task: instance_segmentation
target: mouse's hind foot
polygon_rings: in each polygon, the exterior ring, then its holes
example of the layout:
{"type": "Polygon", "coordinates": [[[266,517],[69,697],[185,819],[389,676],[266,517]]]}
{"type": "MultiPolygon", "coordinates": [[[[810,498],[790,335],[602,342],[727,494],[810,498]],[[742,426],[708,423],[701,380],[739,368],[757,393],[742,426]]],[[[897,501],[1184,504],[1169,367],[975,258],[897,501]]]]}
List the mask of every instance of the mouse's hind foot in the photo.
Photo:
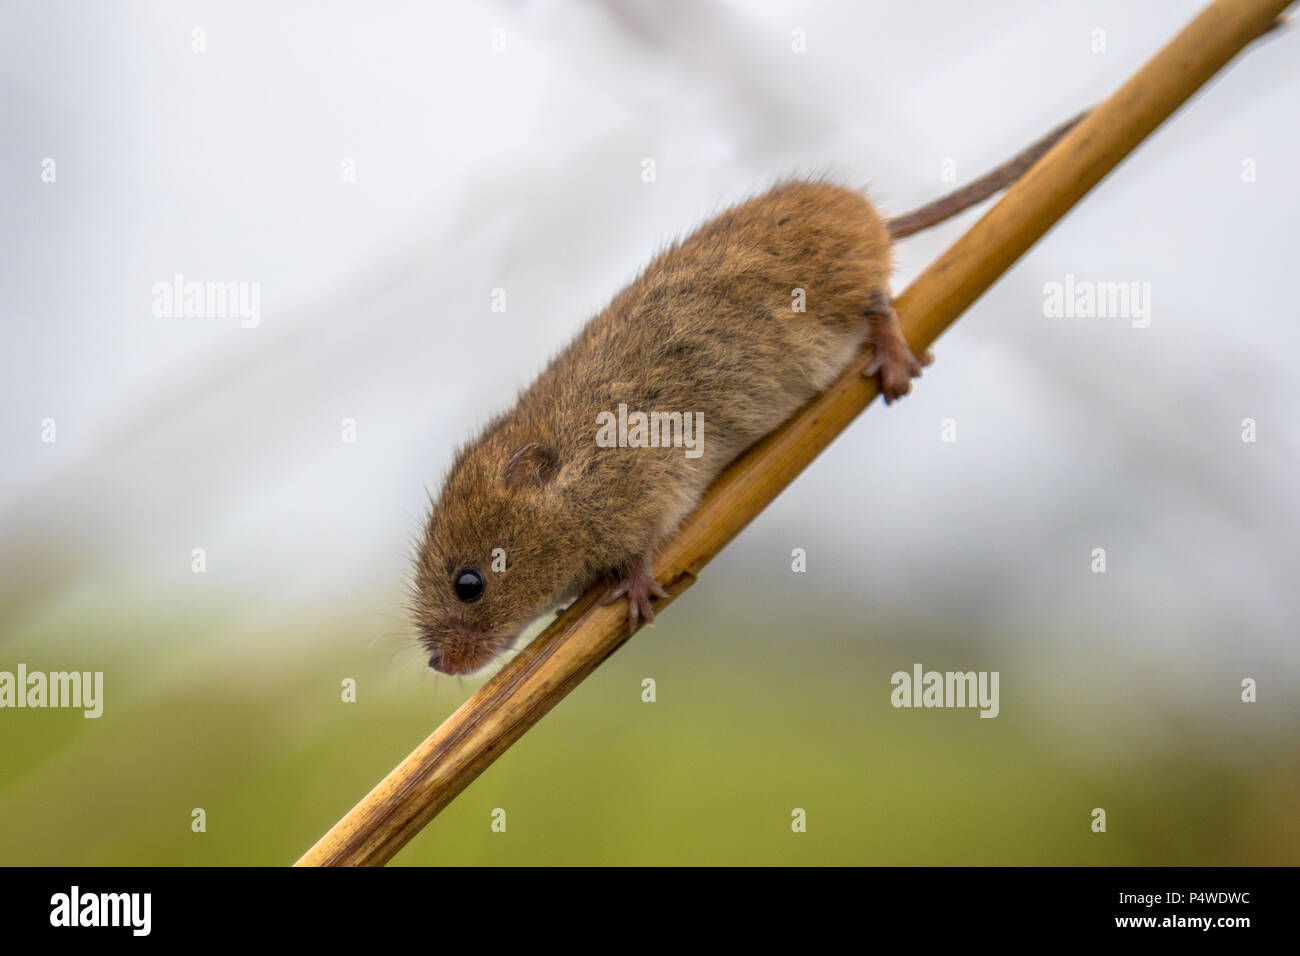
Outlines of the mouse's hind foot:
{"type": "Polygon", "coordinates": [[[651,600],[652,595],[665,598],[669,595],[654,577],[651,565],[651,553],[647,552],[630,561],[619,570],[620,583],[610,590],[602,600],[600,604],[609,604],[625,596],[629,602],[628,617],[630,629],[635,632],[640,620],[644,619],[646,623],[654,623],[654,612],[651,600]]]}
{"type": "Polygon", "coordinates": [[[902,333],[898,317],[888,296],[879,289],[872,293],[865,315],[868,323],[868,341],[873,349],[873,358],[863,371],[864,377],[875,379],[880,393],[888,405],[910,392],[912,378],[921,377],[923,367],[932,363],[934,355],[927,349],[919,358],[913,354],[902,333]]]}

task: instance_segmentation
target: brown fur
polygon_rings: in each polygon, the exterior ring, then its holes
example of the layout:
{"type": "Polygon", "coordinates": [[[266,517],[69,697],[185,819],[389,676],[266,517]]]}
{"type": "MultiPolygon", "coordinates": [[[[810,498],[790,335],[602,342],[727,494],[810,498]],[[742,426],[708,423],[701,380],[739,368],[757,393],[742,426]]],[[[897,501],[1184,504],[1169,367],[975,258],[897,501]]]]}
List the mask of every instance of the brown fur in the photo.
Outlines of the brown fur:
{"type": "Polygon", "coordinates": [[[627,596],[633,629],[639,617],[652,619],[651,594],[663,592],[650,574],[648,555],[697,503],[706,487],[738,453],[775,427],[840,374],[865,342],[875,353],[864,373],[876,379],[886,403],[905,395],[929,357],[911,354],[890,302],[891,242],[949,217],[1013,183],[1078,122],[1077,116],[976,182],[887,223],[862,194],[826,183],[790,182],[722,213],[658,257],[589,324],[505,413],[459,453],[429,519],[417,563],[415,612],[434,667],[455,674],[478,669],[512,644],[527,623],[612,570],[624,579],[611,596],[627,596]],[[681,448],[601,448],[596,443],[597,415],[622,405],[630,411],[704,413],[704,455],[688,459],[681,448]],[[468,605],[455,598],[453,578],[466,567],[478,569],[487,583],[482,597],[468,605]],[[492,552],[504,548],[508,570],[492,573],[492,552]],[[795,288],[806,294],[806,312],[792,310],[795,288]]]}
{"type": "Polygon", "coordinates": [[[612,570],[625,568],[659,544],[688,513],[717,474],[748,445],[777,426],[842,372],[868,338],[892,271],[891,238],[885,222],[861,193],[824,183],[791,182],[724,212],[659,256],[558,354],[511,408],[457,455],[429,521],[417,564],[415,610],[433,666],[455,674],[476,670],[510,645],[529,622],[612,570]],[[598,448],[596,416],[625,403],[630,411],[703,412],[703,456],[688,459],[681,448],[598,448]],[[483,597],[461,604],[452,588],[453,575],[471,565],[487,580],[483,597]],[[507,571],[493,574],[491,553],[496,547],[506,550],[507,571]],[[806,290],[806,312],[793,311],[793,290],[806,290]]]}

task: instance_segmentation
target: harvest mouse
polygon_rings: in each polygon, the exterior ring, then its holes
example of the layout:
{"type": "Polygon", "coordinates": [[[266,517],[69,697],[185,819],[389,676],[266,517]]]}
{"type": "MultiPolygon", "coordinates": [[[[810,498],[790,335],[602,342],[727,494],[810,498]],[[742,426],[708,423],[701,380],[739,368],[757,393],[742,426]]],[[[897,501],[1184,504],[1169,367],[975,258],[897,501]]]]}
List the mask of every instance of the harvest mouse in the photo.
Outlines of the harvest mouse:
{"type": "Polygon", "coordinates": [[[893,241],[942,221],[1011,184],[1075,124],[1075,119],[973,184],[904,216],[885,220],[862,193],[825,182],[790,181],[723,212],[658,256],[560,351],[514,404],[457,453],[426,525],[416,561],[414,612],[432,668],[447,674],[474,673],[511,647],[527,624],[609,574],[618,578],[605,600],[627,599],[630,628],[654,619],[652,597],[666,595],[651,573],[651,554],[693,508],[723,467],[833,381],[866,345],[875,353],[867,369],[888,404],[907,394],[931,356],[914,356],[903,336],[889,296],[893,241]]]}

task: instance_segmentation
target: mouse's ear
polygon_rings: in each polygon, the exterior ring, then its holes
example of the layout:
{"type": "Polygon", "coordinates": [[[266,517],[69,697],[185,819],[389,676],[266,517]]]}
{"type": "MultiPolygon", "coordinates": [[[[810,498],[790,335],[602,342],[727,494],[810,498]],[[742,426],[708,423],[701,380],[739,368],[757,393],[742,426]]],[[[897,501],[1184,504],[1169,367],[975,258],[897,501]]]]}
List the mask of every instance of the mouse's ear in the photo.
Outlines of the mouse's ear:
{"type": "Polygon", "coordinates": [[[544,446],[536,442],[530,442],[517,449],[506,464],[503,476],[507,489],[518,490],[528,487],[539,487],[552,481],[558,473],[560,464],[559,457],[555,450],[544,446]]]}

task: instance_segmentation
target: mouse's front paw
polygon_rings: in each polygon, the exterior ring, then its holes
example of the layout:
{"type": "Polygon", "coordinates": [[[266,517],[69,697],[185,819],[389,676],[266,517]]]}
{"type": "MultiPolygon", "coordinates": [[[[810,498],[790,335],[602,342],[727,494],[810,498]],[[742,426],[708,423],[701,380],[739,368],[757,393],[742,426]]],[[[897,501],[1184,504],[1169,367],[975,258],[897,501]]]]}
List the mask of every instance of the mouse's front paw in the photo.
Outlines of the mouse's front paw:
{"type": "Polygon", "coordinates": [[[621,581],[602,599],[601,604],[609,604],[625,596],[629,603],[628,617],[630,629],[635,631],[641,618],[652,625],[655,618],[651,595],[666,598],[668,594],[655,578],[651,569],[650,553],[631,561],[620,570],[621,581]]]}

